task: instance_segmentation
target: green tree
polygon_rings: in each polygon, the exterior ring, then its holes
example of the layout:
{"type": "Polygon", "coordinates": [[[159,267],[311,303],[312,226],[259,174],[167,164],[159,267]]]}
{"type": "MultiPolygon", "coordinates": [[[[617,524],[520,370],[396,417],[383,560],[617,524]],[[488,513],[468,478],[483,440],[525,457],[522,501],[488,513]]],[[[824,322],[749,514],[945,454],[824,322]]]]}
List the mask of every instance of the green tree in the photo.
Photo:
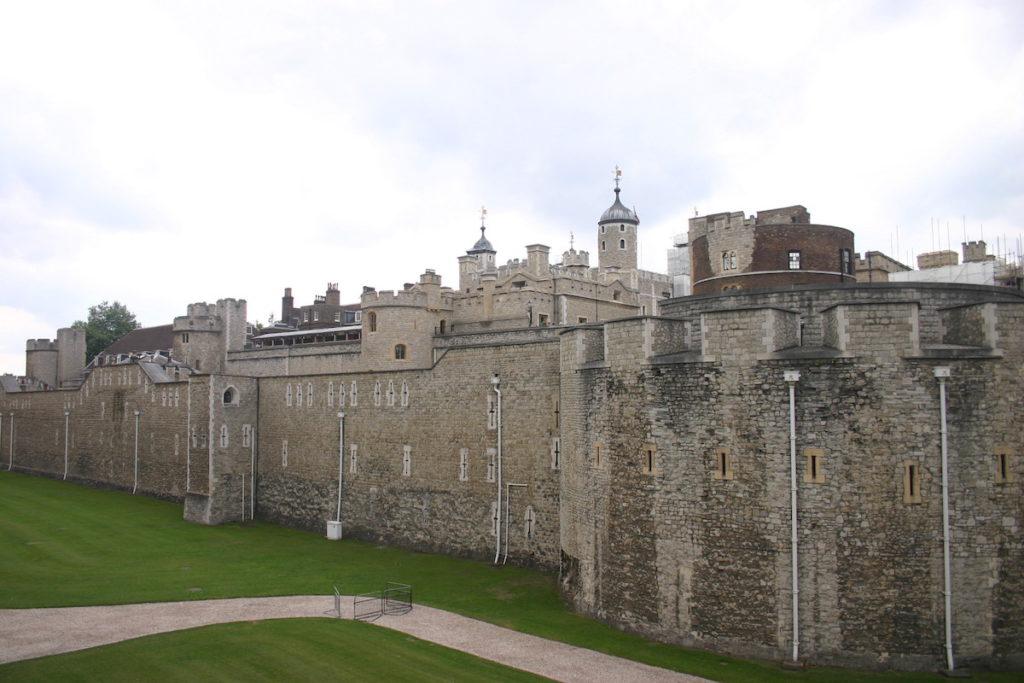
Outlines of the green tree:
{"type": "Polygon", "coordinates": [[[89,307],[88,321],[76,321],[72,327],[86,330],[87,364],[112,343],[138,326],[135,315],[122,304],[116,301],[111,304],[105,301],[97,305],[89,307]]]}

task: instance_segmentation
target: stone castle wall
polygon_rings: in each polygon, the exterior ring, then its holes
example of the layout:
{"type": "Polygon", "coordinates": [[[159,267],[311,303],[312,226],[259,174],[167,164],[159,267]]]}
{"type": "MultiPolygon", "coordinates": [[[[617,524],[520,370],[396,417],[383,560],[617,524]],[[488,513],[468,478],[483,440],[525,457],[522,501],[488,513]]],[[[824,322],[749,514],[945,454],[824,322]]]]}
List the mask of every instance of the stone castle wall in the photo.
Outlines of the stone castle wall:
{"type": "Polygon", "coordinates": [[[4,416],[0,445],[4,465],[9,464],[11,453],[11,413],[14,417],[13,470],[63,478],[66,445],[68,466],[68,479],[128,490],[135,486],[135,411],[139,410],[137,491],[180,501],[185,496],[186,474],[186,430],[188,407],[188,382],[154,384],[134,365],[96,367],[81,387],[73,390],[3,394],[0,406],[4,416]],[[65,440],[65,410],[68,414],[65,440]]]}
{"type": "MultiPolygon", "coordinates": [[[[955,651],[961,662],[1021,662],[1024,606],[1011,596],[1020,589],[1024,550],[1018,534],[1023,520],[1020,481],[999,482],[996,453],[1020,454],[1024,439],[1019,429],[1024,305],[1017,301],[978,305],[979,311],[958,313],[948,326],[963,341],[967,321],[990,316],[987,343],[974,349],[922,349],[919,330],[939,323],[918,321],[919,305],[899,302],[834,307],[843,341],[830,347],[793,347],[796,313],[755,308],[703,313],[703,338],[688,345],[685,333],[670,335],[659,345],[647,322],[633,319],[565,333],[562,338],[564,472],[561,517],[563,590],[580,610],[621,626],[671,641],[746,655],[784,657],[792,643],[789,488],[789,395],[784,370],[800,370],[796,399],[801,655],[812,662],[933,669],[943,659],[942,548],[938,385],[933,368],[949,366],[948,396],[955,651]],[[916,497],[906,497],[907,464],[916,467],[916,497]],[[818,457],[812,477],[810,456],[818,457]]],[[[680,300],[675,311],[692,319],[704,306],[690,312],[680,300]]]]}

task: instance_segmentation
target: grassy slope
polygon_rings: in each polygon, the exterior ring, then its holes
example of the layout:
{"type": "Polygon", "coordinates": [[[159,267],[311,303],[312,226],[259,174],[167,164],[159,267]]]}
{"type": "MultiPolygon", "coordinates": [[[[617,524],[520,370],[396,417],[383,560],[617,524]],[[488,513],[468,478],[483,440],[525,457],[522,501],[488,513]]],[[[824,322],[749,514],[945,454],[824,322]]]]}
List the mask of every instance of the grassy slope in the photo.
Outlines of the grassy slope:
{"type": "MultiPolygon", "coordinates": [[[[522,631],[673,669],[721,680],[912,681],[938,679],[920,674],[856,674],[850,671],[818,668],[794,674],[767,662],[751,662],[649,642],[568,612],[559,597],[553,576],[514,567],[496,569],[485,563],[379,547],[356,541],[329,542],[317,535],[264,524],[205,527],[183,522],[180,505],[5,472],[0,478],[0,607],[37,607],[299,594],[328,594],[333,584],[348,594],[378,589],[388,579],[414,585],[414,600],[522,631]]],[[[983,680],[1016,680],[1011,676],[991,675],[983,680]]]]}
{"type": "Polygon", "coordinates": [[[289,619],[218,625],[146,637],[72,653],[31,660],[0,667],[0,679],[27,681],[172,681],[229,680],[262,681],[299,680],[480,681],[539,681],[543,678],[395,632],[359,622],[324,619],[289,619]]]}

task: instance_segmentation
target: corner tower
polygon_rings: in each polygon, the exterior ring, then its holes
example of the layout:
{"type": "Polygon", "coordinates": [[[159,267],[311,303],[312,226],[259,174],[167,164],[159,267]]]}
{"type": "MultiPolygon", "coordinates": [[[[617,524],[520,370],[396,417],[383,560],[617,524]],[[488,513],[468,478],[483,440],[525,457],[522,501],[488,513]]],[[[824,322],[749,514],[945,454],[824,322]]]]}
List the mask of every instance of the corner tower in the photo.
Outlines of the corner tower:
{"type": "Polygon", "coordinates": [[[639,221],[636,213],[621,203],[619,182],[621,177],[621,172],[616,166],[615,179],[615,199],[613,204],[603,213],[598,222],[598,265],[600,269],[617,268],[622,271],[637,269],[637,233],[639,221]]]}

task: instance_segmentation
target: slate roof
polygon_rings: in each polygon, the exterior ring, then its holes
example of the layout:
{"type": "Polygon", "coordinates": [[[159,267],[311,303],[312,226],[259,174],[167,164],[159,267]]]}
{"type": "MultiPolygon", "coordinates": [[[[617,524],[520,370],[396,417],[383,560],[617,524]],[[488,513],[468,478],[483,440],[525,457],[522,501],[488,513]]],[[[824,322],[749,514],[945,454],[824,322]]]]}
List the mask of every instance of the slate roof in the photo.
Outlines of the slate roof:
{"type": "Polygon", "coordinates": [[[166,325],[135,329],[122,336],[101,352],[105,354],[134,353],[153,352],[163,350],[171,350],[173,346],[173,325],[166,325]]]}

